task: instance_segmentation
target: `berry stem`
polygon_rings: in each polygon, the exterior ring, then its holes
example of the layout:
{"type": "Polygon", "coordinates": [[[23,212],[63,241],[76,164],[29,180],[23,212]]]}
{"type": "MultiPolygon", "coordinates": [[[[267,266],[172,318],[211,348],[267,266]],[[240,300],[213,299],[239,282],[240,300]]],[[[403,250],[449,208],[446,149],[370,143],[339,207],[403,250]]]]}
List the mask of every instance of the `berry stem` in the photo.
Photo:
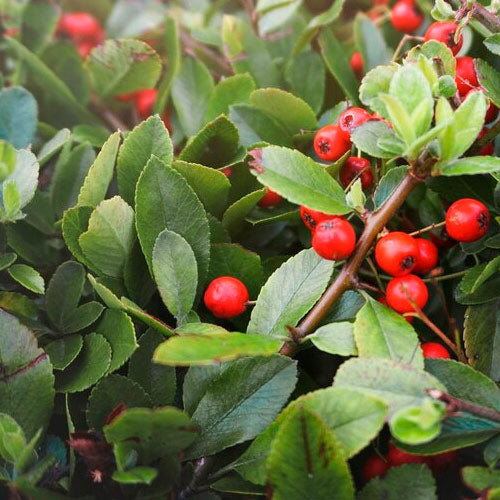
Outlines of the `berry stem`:
{"type": "Polygon", "coordinates": [[[416,41],[423,42],[424,38],[423,37],[406,34],[405,34],[398,45],[392,59],[392,63],[393,62],[397,61],[402,50],[407,41],[416,41]]]}
{"type": "Polygon", "coordinates": [[[106,122],[112,131],[119,130],[125,132],[129,130],[128,125],[124,122],[100,101],[96,96],[91,96],[91,106],[96,113],[106,122]]]}
{"type": "Polygon", "coordinates": [[[446,403],[448,407],[447,410],[451,413],[455,413],[458,411],[464,411],[489,420],[497,422],[500,422],[500,412],[491,408],[478,405],[469,401],[457,398],[445,392],[435,389],[429,389],[427,392],[432,398],[446,403]]]}
{"type": "MultiPolygon", "coordinates": [[[[347,289],[351,288],[356,277],[357,273],[379,232],[383,229],[416,186],[420,184],[424,179],[416,176],[413,172],[409,172],[377,212],[371,213],[368,218],[363,232],[359,239],[354,252],[324,294],[303,320],[295,329],[295,335],[299,340],[312,332],[328,312],[332,306],[347,289]]],[[[297,347],[291,338],[282,347],[280,351],[282,355],[292,356],[296,351],[297,347]]]]}
{"type": "Polygon", "coordinates": [[[408,234],[411,236],[417,236],[426,232],[431,231],[437,228],[444,226],[446,224],[446,220],[441,222],[432,224],[428,226],[408,234]]]}
{"type": "MultiPolygon", "coordinates": [[[[478,21],[489,30],[493,33],[497,33],[500,32],[500,20],[498,16],[490,11],[478,2],[475,2],[472,8],[472,17],[478,21]]],[[[462,5],[468,2],[465,0],[461,0],[462,5]]]]}
{"type": "Polygon", "coordinates": [[[366,256],[366,261],[374,275],[374,277],[381,291],[385,294],[385,288],[379,275],[378,271],[371,258],[372,257],[366,256]]]}
{"type": "Polygon", "coordinates": [[[460,271],[446,275],[438,276],[434,277],[426,278],[423,279],[424,282],[436,282],[449,280],[461,277],[466,274],[467,270],[463,270],[465,271],[460,271]]]}

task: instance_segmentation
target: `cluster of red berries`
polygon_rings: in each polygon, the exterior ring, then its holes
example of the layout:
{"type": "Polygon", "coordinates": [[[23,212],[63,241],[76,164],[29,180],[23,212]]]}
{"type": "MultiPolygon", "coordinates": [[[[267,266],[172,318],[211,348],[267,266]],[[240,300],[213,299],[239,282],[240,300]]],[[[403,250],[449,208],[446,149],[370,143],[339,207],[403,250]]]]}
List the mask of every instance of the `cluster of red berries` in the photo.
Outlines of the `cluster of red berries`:
{"type": "Polygon", "coordinates": [[[381,476],[386,473],[388,469],[406,464],[417,463],[427,464],[431,469],[435,475],[439,474],[445,468],[456,465],[458,460],[457,452],[452,451],[430,456],[417,455],[408,453],[396,447],[393,443],[389,443],[387,454],[385,456],[375,455],[368,457],[364,464],[363,471],[363,478],[366,482],[375,477],[381,476]]]}
{"type": "Polygon", "coordinates": [[[91,50],[96,46],[103,42],[105,34],[98,20],[93,16],[86,12],[69,12],[63,14],[60,19],[56,30],[57,34],[68,37],[75,43],[78,51],[83,58],[87,57],[91,50]]]}
{"type": "MultiPolygon", "coordinates": [[[[117,95],[116,99],[121,102],[133,102],[137,111],[137,112],[142,119],[146,119],[147,117],[151,116],[158,92],[157,89],[152,88],[150,89],[143,89],[132,93],[117,95]]],[[[165,125],[170,132],[172,132],[169,114],[167,110],[161,117],[165,125]]]]}

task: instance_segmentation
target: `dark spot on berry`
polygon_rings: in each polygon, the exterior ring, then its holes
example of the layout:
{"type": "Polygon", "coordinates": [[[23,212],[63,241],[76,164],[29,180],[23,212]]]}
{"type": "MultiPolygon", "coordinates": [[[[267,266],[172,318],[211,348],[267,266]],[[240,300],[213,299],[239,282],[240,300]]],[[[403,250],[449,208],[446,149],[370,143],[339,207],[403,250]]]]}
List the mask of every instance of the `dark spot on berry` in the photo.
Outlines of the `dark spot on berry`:
{"type": "Polygon", "coordinates": [[[412,256],[408,256],[404,258],[401,263],[401,268],[405,270],[409,269],[413,266],[415,262],[415,258],[412,256]]]}
{"type": "Polygon", "coordinates": [[[488,216],[483,210],[479,215],[477,219],[481,231],[486,231],[488,228],[488,216]]]}
{"type": "Polygon", "coordinates": [[[318,146],[321,153],[326,154],[330,151],[330,145],[328,141],[326,140],[320,140],[318,146]]]}
{"type": "Polygon", "coordinates": [[[326,230],[333,229],[335,226],[335,221],[328,221],[323,224],[322,228],[326,230]]]}
{"type": "Polygon", "coordinates": [[[308,224],[312,227],[314,227],[316,226],[316,222],[313,217],[309,214],[308,213],[304,213],[304,218],[307,224],[308,224]]]}
{"type": "Polygon", "coordinates": [[[447,39],[447,43],[448,47],[452,48],[456,46],[455,40],[454,38],[455,32],[451,31],[448,34],[447,39]]]}
{"type": "Polygon", "coordinates": [[[351,128],[353,122],[353,118],[352,115],[347,115],[344,117],[343,124],[344,126],[349,129],[351,128]]]}

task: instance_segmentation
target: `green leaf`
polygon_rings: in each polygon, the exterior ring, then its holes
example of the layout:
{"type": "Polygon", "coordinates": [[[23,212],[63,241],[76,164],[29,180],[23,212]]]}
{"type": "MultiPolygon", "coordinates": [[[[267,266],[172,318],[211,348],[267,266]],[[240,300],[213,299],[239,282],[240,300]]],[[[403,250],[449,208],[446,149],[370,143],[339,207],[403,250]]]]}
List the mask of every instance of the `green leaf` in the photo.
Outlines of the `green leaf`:
{"type": "Polygon", "coordinates": [[[111,362],[109,368],[110,373],[116,370],[126,363],[137,347],[135,331],[134,325],[129,316],[121,311],[110,309],[105,311],[99,323],[95,329],[96,333],[100,334],[107,340],[110,345],[112,353],[111,362]]]}
{"type": "Polygon", "coordinates": [[[114,277],[121,277],[125,263],[131,251],[135,239],[134,222],[134,210],[117,195],[111,199],[102,201],[93,212],[89,220],[88,230],[79,237],[79,243],[85,257],[102,273],[114,277]]]}
{"type": "Polygon", "coordinates": [[[227,177],[221,172],[212,168],[194,163],[188,163],[177,160],[173,162],[172,167],[180,173],[185,179],[203,204],[206,210],[215,215],[218,216],[222,213],[227,204],[227,200],[231,184],[227,177]]]}
{"type": "Polygon", "coordinates": [[[6,269],[14,263],[17,259],[17,255],[14,253],[8,253],[0,256],[0,271],[6,269]]]}
{"type": "Polygon", "coordinates": [[[461,281],[460,286],[461,290],[466,294],[470,294],[476,292],[485,283],[500,270],[500,255],[486,263],[479,264],[467,270],[461,281]]]}
{"type": "Polygon", "coordinates": [[[499,301],[468,307],[465,317],[464,330],[464,341],[467,357],[470,361],[472,367],[496,381],[500,381],[500,368],[498,360],[500,360],[500,314],[499,301]]]}
{"type": "Polygon", "coordinates": [[[56,388],[57,392],[70,393],[81,392],[93,385],[105,375],[109,368],[112,354],[110,345],[102,335],[95,333],[90,333],[84,337],[84,343],[82,349],[76,358],[56,379],[56,388]]]}
{"type": "Polygon", "coordinates": [[[3,184],[2,200],[4,208],[5,218],[7,220],[14,220],[18,217],[23,217],[20,213],[21,203],[20,194],[17,185],[14,181],[4,181],[3,184]]]}
{"type": "Polygon", "coordinates": [[[207,124],[198,134],[190,139],[179,156],[179,160],[187,162],[196,163],[215,168],[223,167],[231,163],[235,156],[238,150],[239,136],[237,128],[224,115],[220,115],[215,119],[207,124]]]}
{"type": "Polygon", "coordinates": [[[324,65],[320,55],[315,52],[305,52],[289,60],[285,70],[285,77],[293,93],[308,103],[311,108],[316,114],[320,112],[324,102],[326,82],[326,74],[324,65]]]}
{"type": "Polygon", "coordinates": [[[346,321],[344,322],[330,323],[319,328],[312,334],[304,338],[304,341],[310,340],[315,346],[322,351],[332,354],[336,354],[342,356],[352,356],[357,354],[357,350],[353,332],[353,324],[346,321]]]}
{"type": "Polygon", "coordinates": [[[124,404],[126,408],[149,407],[153,406],[151,400],[141,386],[129,378],[116,374],[112,374],[103,379],[93,388],[88,400],[86,418],[89,428],[99,430],[104,426],[109,415],[119,404],[124,404]]]}
{"type": "Polygon", "coordinates": [[[390,169],[381,179],[376,189],[374,194],[374,198],[375,208],[378,209],[382,206],[385,201],[393,192],[400,183],[408,171],[408,166],[398,166],[390,169]]]}
{"type": "Polygon", "coordinates": [[[21,29],[21,40],[26,47],[38,53],[45,48],[50,41],[52,35],[56,27],[61,11],[60,7],[47,0],[26,4],[23,13],[21,29]],[[39,21],[43,19],[43,23],[39,21]]]}
{"type": "Polygon", "coordinates": [[[8,414],[0,413],[0,455],[7,463],[15,464],[21,457],[27,445],[26,439],[23,430],[15,420],[10,416],[8,414]]]}
{"type": "Polygon", "coordinates": [[[29,266],[22,264],[13,264],[8,270],[10,276],[24,287],[33,292],[39,294],[45,294],[45,285],[43,277],[33,268],[29,266]]]}
{"type": "Polygon", "coordinates": [[[13,145],[16,149],[26,148],[33,142],[36,129],[38,111],[36,102],[32,94],[23,88],[19,87],[12,87],[0,90],[0,139],[6,140],[13,145]]]}
{"type": "Polygon", "coordinates": [[[256,10],[259,14],[258,26],[259,34],[264,35],[268,35],[277,30],[290,20],[301,6],[301,0],[274,0],[275,5],[264,9],[260,11],[258,3],[256,10]]]}
{"type": "Polygon", "coordinates": [[[303,130],[313,130],[317,128],[317,121],[314,112],[306,102],[292,94],[276,88],[256,89],[250,96],[250,103],[257,108],[265,112],[282,123],[291,136],[303,130]]]}
{"type": "Polygon", "coordinates": [[[0,309],[0,330],[2,334],[0,338],[0,363],[3,368],[0,377],[0,412],[8,414],[17,421],[24,431],[28,439],[32,438],[39,429],[47,427],[53,409],[54,393],[54,378],[51,365],[44,351],[38,347],[35,335],[26,327],[21,324],[18,319],[0,309]]]}
{"type": "Polygon", "coordinates": [[[73,362],[80,352],[83,346],[83,340],[81,335],[69,335],[60,339],[54,340],[45,346],[45,350],[50,359],[50,361],[54,369],[59,370],[63,370],[73,362]]]}
{"type": "Polygon", "coordinates": [[[275,191],[293,203],[306,206],[312,209],[331,214],[344,214],[350,211],[345,201],[345,195],[339,184],[327,173],[325,169],[308,157],[296,150],[289,149],[276,146],[269,146],[253,151],[254,161],[251,165],[256,169],[259,182],[275,191]]]}
{"type": "Polygon", "coordinates": [[[134,39],[108,39],[101,45],[93,49],[88,58],[86,64],[91,77],[94,89],[102,96],[114,96],[147,88],[153,88],[159,79],[161,68],[161,62],[157,53],[145,42],[134,39]]]}
{"type": "Polygon", "coordinates": [[[401,102],[395,96],[387,95],[381,95],[380,98],[386,107],[387,115],[394,126],[396,133],[406,144],[408,146],[416,140],[416,133],[413,122],[410,115],[406,110],[401,102]]]}
{"type": "Polygon", "coordinates": [[[490,51],[491,52],[496,55],[500,55],[500,34],[496,33],[492,35],[491,35],[484,39],[483,43],[490,51]]]}
{"type": "Polygon", "coordinates": [[[139,346],[130,359],[128,370],[128,374],[129,378],[140,384],[150,397],[155,406],[163,406],[173,403],[176,387],[176,375],[175,368],[157,364],[152,361],[154,350],[164,341],[165,337],[161,334],[153,329],[149,329],[139,338],[139,346]]]}
{"type": "Polygon", "coordinates": [[[270,358],[251,358],[237,360],[219,365],[215,374],[212,367],[196,367],[190,369],[184,381],[184,402],[191,400],[191,404],[185,404],[186,409],[192,413],[193,422],[201,428],[200,435],[186,452],[185,457],[189,459],[210,455],[241,442],[250,440],[263,431],[274,419],[288,398],[295,386],[296,378],[296,362],[281,356],[275,355],[270,358]],[[196,375],[204,377],[207,372],[213,374],[202,384],[196,382],[196,375]],[[230,392],[231,398],[226,397],[230,392]]]}
{"type": "Polygon", "coordinates": [[[433,175],[443,175],[447,176],[462,175],[472,175],[493,173],[500,171],[500,159],[492,156],[476,156],[472,157],[466,157],[442,164],[436,167],[433,172],[433,175]]]}
{"type": "Polygon", "coordinates": [[[409,364],[419,368],[423,368],[423,357],[418,337],[414,329],[401,315],[372,299],[368,299],[366,303],[357,314],[354,326],[354,333],[359,357],[390,359],[397,362],[409,364]]]}
{"type": "MultiPolygon", "coordinates": [[[[165,54],[168,68],[160,82],[158,88],[158,93],[155,104],[153,109],[155,113],[161,114],[167,106],[173,82],[177,75],[181,65],[181,47],[179,37],[179,31],[177,21],[172,17],[168,17],[165,21],[164,42],[165,54]]],[[[143,7],[138,5],[139,8],[143,7]]]]}
{"type": "Polygon", "coordinates": [[[399,500],[406,497],[411,491],[411,496],[412,500],[437,500],[436,487],[435,479],[427,466],[423,464],[404,464],[404,465],[390,468],[384,477],[377,477],[368,482],[357,496],[357,500],[371,500],[384,498],[386,500],[399,500]]]}
{"type": "Polygon", "coordinates": [[[390,416],[401,408],[417,405],[428,396],[425,391],[433,388],[441,390],[446,390],[440,381],[427,373],[412,366],[381,359],[352,359],[345,362],[338,370],[334,379],[334,387],[343,387],[360,391],[363,393],[377,397],[389,406],[390,416]]]}
{"type": "Polygon", "coordinates": [[[320,417],[306,409],[298,407],[296,411],[290,414],[282,424],[272,445],[267,463],[269,482],[275,499],[298,500],[306,498],[314,498],[320,500],[345,500],[354,499],[354,487],[351,475],[339,442],[320,417]]]}
{"type": "Polygon", "coordinates": [[[97,123],[97,119],[79,102],[65,83],[44,63],[32,52],[14,38],[5,37],[6,45],[16,53],[20,60],[24,62],[32,76],[45,94],[49,96],[63,108],[77,119],[85,123],[97,123]]]}
{"type": "Polygon", "coordinates": [[[43,145],[38,154],[37,159],[40,167],[49,161],[54,155],[58,153],[63,146],[68,142],[71,136],[70,130],[66,128],[60,130],[48,141],[43,145]]]}
{"type": "Polygon", "coordinates": [[[273,274],[262,288],[252,313],[247,332],[261,335],[284,336],[288,334],[287,326],[296,326],[299,321],[311,308],[321,296],[328,284],[332,274],[334,263],[319,257],[313,249],[300,251],[301,252],[287,261],[277,270],[273,274]]]}
{"type": "MultiPolygon", "coordinates": [[[[328,29],[322,33],[319,39],[322,57],[328,69],[340,86],[345,94],[355,105],[359,103],[358,92],[358,83],[354,74],[344,53],[344,49],[340,43],[328,29]]],[[[340,0],[336,0],[335,6],[344,3],[340,0]]]]}
{"type": "Polygon", "coordinates": [[[229,60],[235,73],[239,74],[244,73],[249,73],[253,78],[259,87],[278,86],[280,79],[280,74],[271,54],[264,40],[254,34],[250,26],[235,16],[229,15],[224,15],[222,22],[222,38],[224,53],[225,57],[229,60]]]}
{"type": "Polygon", "coordinates": [[[263,188],[259,190],[254,191],[242,197],[229,206],[223,215],[222,222],[223,227],[233,236],[239,234],[242,230],[244,226],[243,222],[247,216],[254,208],[266,192],[263,188]]]}
{"type": "Polygon", "coordinates": [[[74,207],[77,203],[79,193],[90,168],[95,159],[94,149],[85,143],[76,147],[68,154],[61,153],[55,167],[52,180],[51,191],[52,206],[57,216],[62,216],[67,208],[74,207]]]}
{"type": "Polygon", "coordinates": [[[366,73],[359,88],[360,101],[367,106],[378,112],[381,116],[385,116],[386,110],[384,105],[379,97],[380,94],[384,94],[389,92],[391,82],[394,75],[400,66],[392,62],[390,65],[382,65],[378,66],[366,73]]]}
{"type": "Polygon", "coordinates": [[[358,13],[355,18],[354,25],[354,33],[357,45],[360,49],[363,59],[365,72],[368,71],[380,65],[387,64],[391,58],[389,50],[380,30],[372,20],[362,13],[358,13]]]}
{"type": "Polygon", "coordinates": [[[117,175],[119,192],[122,197],[129,205],[133,206],[137,181],[151,156],[154,155],[167,164],[171,163],[173,159],[173,147],[169,137],[168,132],[162,120],[158,115],[154,115],[141,123],[128,133],[120,149],[117,162],[117,175]]]}
{"type": "Polygon", "coordinates": [[[281,425],[287,416],[298,408],[304,408],[319,416],[338,440],[347,458],[352,457],[365,447],[380,431],[383,426],[387,412],[386,406],[378,399],[347,389],[330,387],[311,392],[293,401],[263,433],[259,435],[246,451],[231,466],[249,481],[258,484],[265,484],[267,479],[266,468],[265,464],[272,444],[281,425]]]}
{"type": "Polygon", "coordinates": [[[379,158],[393,158],[393,153],[387,151],[379,146],[379,141],[395,137],[392,129],[385,123],[379,120],[370,120],[354,129],[351,134],[351,139],[357,148],[370,155],[379,158]]]}
{"type": "MultiPolygon", "coordinates": [[[[293,54],[297,54],[310,42],[314,39],[321,29],[333,23],[341,14],[344,4],[344,0],[335,0],[328,9],[312,18],[303,31],[296,42],[293,50],[293,54]]],[[[323,33],[328,32],[328,30],[324,30],[323,33]]]]}
{"type": "Polygon", "coordinates": [[[211,247],[209,272],[207,281],[210,281],[221,276],[232,276],[240,280],[245,284],[249,292],[250,298],[256,298],[262,285],[264,277],[261,259],[259,255],[236,244],[213,244],[211,247]]]}
{"type": "Polygon", "coordinates": [[[182,324],[193,305],[195,299],[198,282],[197,264],[195,255],[191,247],[182,236],[166,229],[158,235],[153,249],[152,258],[153,274],[163,301],[170,313],[176,317],[178,323],[182,324]]]}
{"type": "Polygon", "coordinates": [[[181,68],[172,86],[172,100],[180,121],[183,130],[186,136],[193,136],[200,130],[207,110],[209,100],[213,90],[214,84],[211,74],[203,63],[197,59],[189,57],[183,60],[181,68]]]}
{"type": "Polygon", "coordinates": [[[268,338],[261,335],[235,333],[194,335],[187,333],[172,337],[157,348],[152,359],[156,362],[172,366],[191,366],[208,365],[218,362],[229,361],[243,357],[270,356],[277,353],[283,341],[277,339],[268,338]]]}
{"type": "Polygon", "coordinates": [[[468,466],[463,468],[462,469],[463,479],[467,486],[468,486],[478,493],[486,489],[500,487],[500,472],[497,470],[492,470],[486,467],[474,466],[468,466]]]}
{"type": "Polygon", "coordinates": [[[140,243],[150,271],[152,271],[152,259],[153,247],[160,232],[166,229],[182,236],[191,247],[196,257],[198,268],[198,284],[204,283],[208,268],[209,254],[209,230],[205,210],[193,191],[183,177],[173,169],[167,166],[154,156],[148,163],[141,175],[137,185],[136,196],[136,225],[140,243]]]}
{"type": "Polygon", "coordinates": [[[500,73],[489,64],[489,63],[482,59],[474,59],[475,67],[480,86],[486,90],[486,96],[493,101],[493,102],[498,108],[500,105],[500,73]]]}
{"type": "Polygon", "coordinates": [[[117,470],[113,473],[112,478],[115,481],[122,484],[142,484],[151,485],[156,478],[158,474],[158,470],[151,467],[140,466],[125,471],[121,471],[117,470]]]}
{"type": "Polygon", "coordinates": [[[133,408],[127,410],[119,416],[110,424],[104,427],[104,434],[108,442],[117,445],[126,443],[130,448],[137,451],[141,463],[146,464],[152,463],[156,460],[169,455],[174,455],[187,447],[196,438],[197,428],[185,413],[175,408],[166,407],[153,410],[142,408],[133,408]]]}
{"type": "Polygon", "coordinates": [[[121,138],[119,132],[115,132],[106,141],[93,164],[90,168],[78,195],[78,205],[83,206],[90,206],[95,207],[104,200],[113,176],[115,162],[121,138]]]}
{"type": "Polygon", "coordinates": [[[214,88],[207,106],[205,120],[210,121],[222,114],[228,115],[230,106],[237,104],[247,103],[252,92],[256,89],[255,82],[249,74],[244,73],[231,76],[220,81],[214,88]]]}
{"type": "Polygon", "coordinates": [[[467,365],[453,360],[433,359],[426,359],[425,363],[426,371],[430,373],[446,386],[447,392],[456,397],[462,399],[484,406],[500,410],[500,390],[492,380],[478,371],[467,365]]]}
{"type": "MultiPolygon", "coordinates": [[[[407,61],[418,62],[422,55],[433,64],[432,65],[436,74],[442,71],[438,69],[437,62],[440,59],[444,67],[446,74],[455,78],[456,70],[456,63],[455,58],[451,50],[443,43],[436,40],[429,40],[423,44],[415,46],[408,52],[407,61]]],[[[434,75],[435,78],[438,75],[434,75]]]]}
{"type": "Polygon", "coordinates": [[[285,146],[292,146],[292,141],[290,136],[284,125],[276,119],[267,113],[255,107],[245,104],[230,105],[229,116],[238,129],[241,142],[247,148],[257,144],[267,143],[285,146]]]}

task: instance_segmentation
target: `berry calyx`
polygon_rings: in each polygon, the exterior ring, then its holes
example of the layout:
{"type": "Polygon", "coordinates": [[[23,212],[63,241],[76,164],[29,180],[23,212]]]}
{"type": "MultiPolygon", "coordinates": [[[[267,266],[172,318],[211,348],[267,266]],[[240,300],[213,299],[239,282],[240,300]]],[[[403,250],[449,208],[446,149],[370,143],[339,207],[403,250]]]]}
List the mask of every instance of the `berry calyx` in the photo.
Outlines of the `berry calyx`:
{"type": "Polygon", "coordinates": [[[324,220],[331,219],[332,215],[321,212],[316,210],[310,209],[302,205],[300,208],[300,216],[305,225],[309,230],[314,231],[319,223],[324,220]]]}
{"type": "Polygon", "coordinates": [[[414,238],[403,232],[391,232],[378,241],[375,248],[375,258],[378,265],[386,272],[394,276],[401,276],[410,274],[416,265],[419,253],[417,244],[414,238]]]}
{"type": "Polygon", "coordinates": [[[399,466],[404,464],[415,463],[426,463],[426,457],[419,455],[411,454],[404,451],[398,448],[393,444],[389,442],[389,449],[387,455],[387,459],[390,467],[394,467],[399,466]]]}
{"type": "Polygon", "coordinates": [[[325,220],[317,224],[312,240],[312,245],[315,251],[322,257],[329,260],[341,260],[349,257],[355,248],[356,240],[356,235],[353,228],[349,222],[339,217],[333,217],[333,218],[325,220]]]}
{"type": "MultiPolygon", "coordinates": [[[[478,153],[479,155],[484,156],[490,156],[494,154],[495,147],[493,141],[491,141],[482,148],[478,153]]],[[[478,135],[478,139],[482,139],[481,138],[488,133],[489,129],[485,126],[478,135]]]]}
{"type": "Polygon", "coordinates": [[[230,276],[224,276],[215,279],[210,283],[204,294],[204,301],[205,305],[212,313],[215,317],[228,319],[233,318],[243,313],[246,309],[249,298],[249,294],[245,285],[239,280],[230,276]]]}
{"type": "Polygon", "coordinates": [[[421,309],[426,305],[428,298],[428,290],[426,284],[417,275],[409,274],[410,275],[395,277],[389,282],[386,291],[386,299],[390,307],[401,314],[407,313],[415,311],[412,301],[421,309]]]}
{"type": "Polygon", "coordinates": [[[437,358],[450,359],[450,355],[448,351],[445,347],[438,343],[432,342],[427,342],[420,345],[423,353],[424,358],[437,358]]]}
{"type": "Polygon", "coordinates": [[[364,69],[364,63],[362,55],[360,52],[357,51],[352,54],[350,61],[350,66],[352,70],[358,79],[361,79],[363,75],[364,69]]]}
{"type": "Polygon", "coordinates": [[[470,242],[475,241],[483,237],[488,232],[490,217],[489,211],[485,205],[478,200],[467,198],[463,198],[453,203],[449,208],[446,214],[446,229],[449,235],[454,239],[461,242],[470,242]]]}
{"type": "Polygon", "coordinates": [[[457,87],[460,96],[464,96],[471,90],[479,85],[479,84],[473,58],[468,56],[464,56],[456,58],[456,73],[455,80],[457,87]]]}
{"type": "Polygon", "coordinates": [[[320,129],[316,134],[314,140],[314,148],[318,157],[326,161],[335,161],[342,157],[351,147],[350,135],[342,130],[336,125],[329,125],[320,129]]]}
{"type": "Polygon", "coordinates": [[[389,469],[389,465],[385,459],[377,455],[372,455],[366,459],[363,468],[363,478],[365,482],[367,482],[375,477],[381,476],[389,469]]]}
{"type": "Polygon", "coordinates": [[[144,119],[150,116],[153,110],[157,95],[157,90],[153,88],[151,89],[144,89],[139,91],[135,93],[135,106],[137,111],[140,116],[144,119]]]}
{"type": "Polygon", "coordinates": [[[346,189],[356,177],[360,178],[363,190],[369,188],[373,181],[373,175],[370,168],[371,164],[369,160],[361,157],[349,157],[344,164],[341,169],[339,176],[341,183],[346,189]]]}
{"type": "Polygon", "coordinates": [[[277,193],[266,187],[266,192],[264,196],[262,197],[258,203],[258,205],[262,207],[263,208],[271,208],[277,205],[282,201],[282,197],[277,193]]]}
{"type": "Polygon", "coordinates": [[[455,42],[455,34],[458,28],[458,27],[454,22],[448,21],[444,21],[440,22],[433,22],[428,28],[425,34],[425,41],[436,40],[445,44],[449,47],[455,56],[460,50],[463,44],[463,37],[461,34],[456,44],[455,42]]]}
{"type": "Polygon", "coordinates": [[[393,27],[398,31],[405,33],[410,33],[418,30],[424,21],[424,17],[418,7],[413,0],[400,0],[395,3],[391,11],[390,18],[393,27]]]}
{"type": "Polygon", "coordinates": [[[416,238],[415,241],[417,244],[418,252],[417,261],[415,266],[413,270],[414,273],[422,274],[426,274],[436,267],[439,257],[437,248],[435,244],[429,240],[421,238],[416,238]]]}
{"type": "Polygon", "coordinates": [[[362,108],[358,107],[352,107],[347,109],[339,116],[338,123],[339,128],[350,135],[354,128],[359,126],[369,120],[373,118],[373,117],[369,112],[362,108]]]}

